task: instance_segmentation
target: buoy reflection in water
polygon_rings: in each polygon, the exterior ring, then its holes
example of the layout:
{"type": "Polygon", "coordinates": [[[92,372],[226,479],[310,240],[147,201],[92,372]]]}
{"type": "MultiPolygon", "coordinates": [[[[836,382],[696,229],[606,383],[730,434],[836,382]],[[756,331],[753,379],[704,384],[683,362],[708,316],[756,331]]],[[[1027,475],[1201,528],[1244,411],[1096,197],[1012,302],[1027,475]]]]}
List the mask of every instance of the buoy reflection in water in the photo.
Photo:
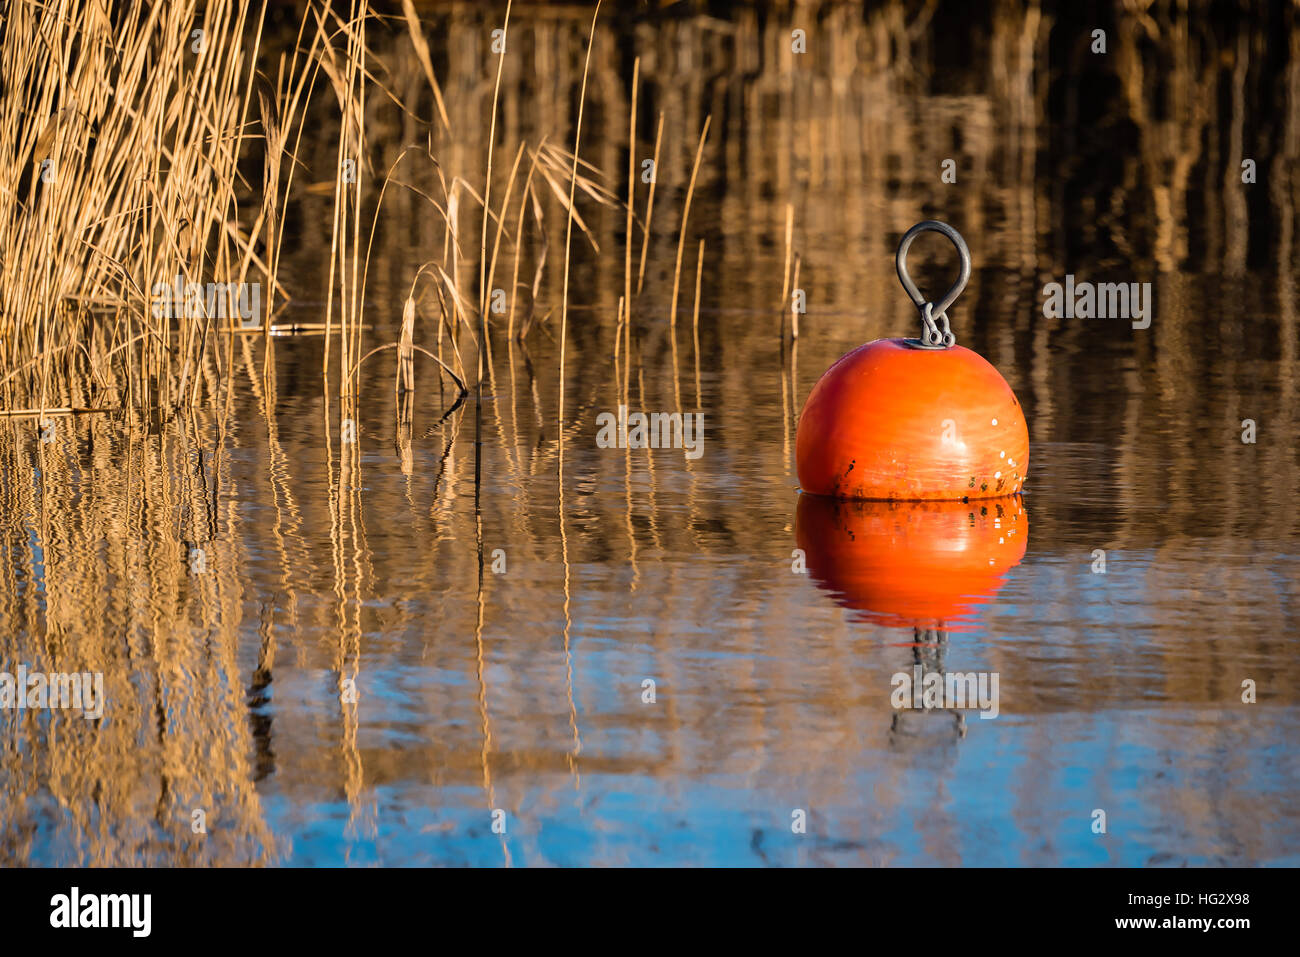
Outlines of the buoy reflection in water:
{"type": "Polygon", "coordinates": [[[976,607],[988,603],[1000,588],[1007,572],[1024,558],[1028,538],[1028,515],[1019,496],[969,502],[891,502],[844,500],[801,494],[797,505],[795,527],[797,546],[804,551],[809,574],[842,605],[858,612],[860,619],[890,627],[968,629],[976,607]]]}

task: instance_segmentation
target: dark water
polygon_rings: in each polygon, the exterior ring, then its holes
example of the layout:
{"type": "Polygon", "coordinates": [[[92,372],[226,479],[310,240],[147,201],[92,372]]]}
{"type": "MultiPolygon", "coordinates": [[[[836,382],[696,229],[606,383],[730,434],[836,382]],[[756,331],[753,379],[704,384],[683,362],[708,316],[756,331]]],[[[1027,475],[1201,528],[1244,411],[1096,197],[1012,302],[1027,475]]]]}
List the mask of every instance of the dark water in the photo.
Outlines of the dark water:
{"type": "MultiPolygon", "coordinates": [[[[598,448],[598,415],[621,404],[625,351],[615,360],[617,301],[623,290],[623,210],[580,205],[602,251],[575,232],[560,456],[558,352],[563,211],[546,195],[550,253],[529,336],[513,344],[496,316],[482,408],[482,484],[475,494],[475,398],[455,410],[431,360],[418,358],[415,397],[396,402],[392,350],[366,360],[355,410],[321,396],[322,338],[236,339],[209,373],[223,399],[161,423],[115,415],[77,417],[45,443],[30,422],[0,426],[0,668],[103,672],[107,704],[98,723],[71,712],[0,712],[0,862],[7,864],[937,865],[1300,865],[1299,556],[1294,173],[1300,142],[1300,51],[1288,12],[1243,22],[1168,20],[981,9],[923,17],[889,6],[833,10],[806,25],[810,53],[790,54],[787,12],[599,26],[581,152],[625,192],[630,56],[642,56],[637,159],[649,156],[662,109],[663,147],[644,291],[632,304],[630,404],[634,410],[704,412],[703,454],[598,448]],[[968,239],[977,270],[951,315],[958,341],[988,357],[1017,392],[1030,425],[1029,481],[1023,498],[954,513],[905,505],[830,510],[799,500],[792,453],[798,409],[820,372],[861,341],[916,332],[916,314],[892,274],[898,237],[923,218],[948,220],[968,239]],[[892,677],[922,669],[999,675],[998,716],[894,708],[892,677]],[[1070,275],[1081,281],[1152,283],[1152,320],[1046,318],[1042,287],[1070,275]],[[808,306],[796,347],[780,336],[787,202],[808,306]],[[679,228],[692,155],[706,114],[713,118],[691,210],[675,336],[668,321],[679,228]],[[698,240],[704,240],[697,354],[691,321],[698,240]],[[988,553],[996,562],[985,578],[945,571],[988,553]],[[1088,52],[1094,22],[1108,29],[1107,54],[1088,52]],[[1240,183],[1242,158],[1256,161],[1256,182],[1240,183]],[[356,443],[342,442],[341,419],[356,421],[356,443]]],[[[570,142],[588,14],[523,9],[503,82],[496,197],[519,140],[570,142]]],[[[434,11],[446,35],[438,63],[459,141],[433,145],[447,169],[481,185],[493,61],[477,42],[495,20],[434,11]]],[[[412,193],[385,199],[367,301],[365,349],[395,340],[405,294],[420,263],[440,257],[443,228],[412,193]]],[[[298,209],[286,323],[321,321],[330,200],[306,196],[298,209]]],[[[381,170],[425,129],[418,119],[376,107],[369,134],[381,170]]],[[[399,35],[377,42],[398,90],[430,115],[419,66],[399,35]]],[[[941,241],[920,240],[913,257],[923,290],[946,287],[953,265],[941,241]]],[[[422,297],[415,341],[437,352],[436,301],[422,297]]],[[[464,245],[477,249],[479,219],[467,209],[464,245]]],[[[462,328],[464,368],[475,368],[474,344],[462,328]]],[[[519,272],[531,287],[535,244],[519,272]]]]}

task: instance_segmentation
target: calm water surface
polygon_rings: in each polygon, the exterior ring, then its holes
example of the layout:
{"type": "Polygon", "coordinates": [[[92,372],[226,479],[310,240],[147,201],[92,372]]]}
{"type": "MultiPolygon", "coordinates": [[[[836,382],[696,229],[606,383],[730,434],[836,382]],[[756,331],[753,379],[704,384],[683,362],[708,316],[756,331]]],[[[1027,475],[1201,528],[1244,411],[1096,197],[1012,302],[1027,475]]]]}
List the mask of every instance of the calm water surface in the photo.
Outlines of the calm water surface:
{"type": "MultiPolygon", "coordinates": [[[[1300,865],[1300,681],[1294,154],[1300,141],[1300,59],[1275,23],[1164,24],[1154,40],[1115,24],[1106,61],[1078,54],[1085,27],[1032,12],[976,19],[965,44],[889,5],[808,25],[816,53],[795,66],[783,22],[680,20],[597,34],[583,155],[625,191],[629,57],[643,56],[637,157],[651,155],[659,110],[664,112],[663,154],[644,291],[632,306],[631,408],[705,412],[704,454],[598,449],[596,416],[619,406],[626,353],[615,358],[617,299],[623,288],[623,211],[582,206],[602,251],[575,238],[560,473],[558,311],[563,212],[548,209],[551,256],[528,338],[512,344],[498,318],[482,405],[483,483],[475,494],[475,399],[453,411],[431,360],[418,359],[415,397],[396,402],[392,351],[366,360],[353,444],[340,441],[341,408],[322,396],[320,336],[228,342],[208,374],[222,400],[167,421],[83,415],[45,444],[30,421],[0,425],[0,668],[104,672],[106,715],[0,712],[0,864],[572,865],[1300,865]],[[1030,479],[1023,498],[953,513],[904,505],[838,509],[800,501],[792,454],[798,410],[817,376],[840,354],[873,337],[914,334],[915,314],[893,275],[893,250],[906,227],[933,216],[964,233],[978,268],[951,316],[958,339],[995,363],[1018,393],[1030,424],[1030,479]],[[894,711],[891,676],[922,668],[999,673],[999,716],[894,711]],[[1152,283],[1154,320],[1043,318],[1043,284],[1081,280],[1152,283]],[[713,124],[690,217],[677,333],[668,322],[678,230],[694,144],[707,114],[713,124]],[[808,306],[795,349],[779,335],[787,202],[808,306]],[[697,354],[691,321],[698,240],[705,240],[697,354]],[[942,569],[989,554],[994,573],[962,578],[942,569]],[[1242,148],[1259,163],[1257,184],[1235,183],[1242,148]],[[958,183],[941,183],[940,163],[956,158],[958,183]],[[807,812],[807,834],[791,833],[794,810],[807,812]]],[[[588,14],[530,17],[524,8],[503,90],[503,166],[522,140],[569,140],[588,14]]],[[[395,340],[406,289],[442,235],[411,193],[385,201],[367,306],[366,348],[395,340]]],[[[442,16],[447,99],[461,130],[487,114],[486,59],[455,40],[487,29],[465,11],[442,16]]],[[[294,303],[280,321],[321,321],[329,200],[305,197],[290,273],[294,303]]],[[[374,161],[383,169],[424,127],[376,107],[374,161]]],[[[923,290],[947,287],[951,252],[935,237],[914,247],[923,290]]],[[[398,87],[429,108],[418,64],[395,38],[382,47],[398,87]]],[[[486,141],[445,146],[448,167],[481,184],[486,141]]],[[[422,298],[416,341],[436,348],[436,299],[422,298]]],[[[520,310],[528,309],[532,253],[521,271],[520,310]]]]}

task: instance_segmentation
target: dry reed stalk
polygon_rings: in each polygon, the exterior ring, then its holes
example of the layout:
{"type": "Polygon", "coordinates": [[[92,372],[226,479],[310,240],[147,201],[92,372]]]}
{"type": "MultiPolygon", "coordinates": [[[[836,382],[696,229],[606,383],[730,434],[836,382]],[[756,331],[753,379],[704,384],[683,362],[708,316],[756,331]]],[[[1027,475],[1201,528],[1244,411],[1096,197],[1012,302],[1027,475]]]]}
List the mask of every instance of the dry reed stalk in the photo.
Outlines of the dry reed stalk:
{"type": "MultiPolygon", "coordinates": [[[[343,78],[338,75],[332,36],[328,36],[318,58],[332,83],[339,105],[341,121],[335,167],[329,275],[326,290],[326,328],[322,362],[322,380],[327,397],[334,316],[334,292],[336,272],[341,261],[345,264],[345,251],[341,246],[340,236],[346,241],[346,225],[344,199],[346,194],[345,163],[355,163],[355,158],[349,154],[352,117],[350,107],[354,75],[350,45],[348,51],[348,66],[346,95],[343,78]]],[[[343,374],[349,368],[346,318],[346,313],[340,317],[342,328],[340,348],[342,353],[340,358],[343,374]]],[[[322,32],[325,12],[320,13],[322,32]]],[[[340,388],[346,395],[346,387],[341,381],[340,388]]],[[[348,30],[348,39],[351,44],[352,32],[348,30]]],[[[341,305],[346,306],[346,292],[341,305]]],[[[360,171],[352,168],[354,175],[360,171]]]]}
{"type": "Polygon", "coordinates": [[[675,266],[673,289],[670,310],[670,328],[675,329],[680,280],[682,256],[690,208],[703,150],[711,121],[711,113],[706,118],[697,147],[685,200],[682,219],[680,227],[675,266]]]}
{"type": "Polygon", "coordinates": [[[487,343],[486,315],[488,294],[487,287],[487,233],[490,217],[490,202],[497,117],[497,107],[506,49],[512,0],[508,0],[502,32],[502,48],[499,56],[492,100],[487,153],[487,165],[483,195],[483,211],[480,242],[479,297],[479,341],[477,347],[477,373],[475,415],[475,470],[476,512],[478,508],[478,491],[481,485],[482,445],[482,391],[487,343]]]}
{"type": "Polygon", "coordinates": [[[346,40],[343,70],[337,66],[332,34],[327,36],[318,59],[331,81],[338,101],[341,116],[335,177],[334,204],[326,320],[327,330],[322,373],[327,391],[335,281],[336,274],[339,282],[340,377],[339,393],[340,399],[355,400],[357,384],[353,376],[360,363],[358,356],[360,349],[361,268],[360,241],[366,90],[367,79],[365,30],[369,14],[368,0],[352,0],[347,21],[342,20],[332,9],[327,11],[336,21],[346,40]]]}
{"type": "Polygon", "coordinates": [[[617,311],[617,321],[614,333],[614,345],[613,354],[615,403],[617,406],[624,376],[622,372],[622,344],[626,318],[625,300],[621,295],[618,300],[617,311]]]}
{"type": "Polygon", "coordinates": [[[416,309],[413,296],[408,296],[404,305],[401,323],[400,338],[398,346],[398,368],[395,383],[395,395],[399,400],[403,393],[413,393],[415,389],[414,368],[414,326],[416,309]]]}
{"type": "Polygon", "coordinates": [[[509,19],[513,0],[508,0],[502,32],[502,51],[499,56],[491,104],[491,112],[487,150],[487,164],[483,195],[483,211],[480,242],[479,299],[479,328],[480,344],[478,364],[480,384],[483,376],[482,342],[486,341],[487,281],[487,234],[490,217],[490,203],[497,118],[497,112],[509,25],[509,19]]]}
{"type": "Polygon", "coordinates": [[[799,290],[799,281],[801,261],[800,255],[796,253],[794,260],[794,276],[790,299],[791,333],[792,340],[797,340],[799,335],[799,316],[798,307],[795,298],[799,290]]]}
{"type": "MultiPolygon", "coordinates": [[[[486,289],[490,291],[489,298],[495,293],[494,278],[507,211],[509,206],[519,165],[526,147],[521,143],[516,153],[507,181],[500,214],[497,218],[497,228],[487,272],[486,289]]],[[[494,375],[494,367],[491,337],[485,326],[483,333],[483,346],[486,352],[487,362],[486,376],[490,381],[494,375]]],[[[485,219],[492,214],[489,208],[485,207],[485,219]]],[[[491,307],[487,306],[484,311],[484,322],[491,307]]]]}
{"type": "MultiPolygon", "coordinates": [[[[782,373],[781,378],[783,441],[783,451],[782,455],[783,473],[788,475],[790,471],[790,463],[791,459],[790,442],[791,398],[789,394],[789,388],[788,377],[782,373]]],[[[782,363],[784,368],[785,337],[783,330],[780,337],[780,343],[782,354],[782,363]]]]}
{"type": "Polygon", "coordinates": [[[572,654],[570,640],[572,622],[570,581],[571,577],[565,517],[563,460],[564,440],[564,397],[569,275],[572,229],[576,216],[574,201],[578,175],[581,134],[586,89],[595,29],[601,3],[597,0],[592,19],[585,58],[574,137],[568,201],[566,208],[566,224],[559,352],[557,431],[557,510],[562,549],[564,614],[563,644],[566,662],[566,672],[570,719],[574,740],[574,750],[568,754],[568,764],[575,777],[575,788],[581,785],[575,761],[581,750],[573,686],[572,654]]]}
{"type": "MultiPolygon", "coordinates": [[[[452,132],[441,90],[433,68],[428,45],[424,38],[422,28],[411,0],[402,0],[402,8],[414,49],[417,57],[433,92],[440,119],[449,135],[452,132]]],[[[510,16],[507,10],[507,23],[510,16]]]]}
{"type": "Polygon", "coordinates": [[[701,409],[700,358],[699,327],[698,321],[699,316],[702,274],[702,265],[705,247],[705,240],[701,238],[698,249],[693,308],[693,336],[695,367],[696,410],[701,409]]]}
{"type": "MultiPolygon", "coordinates": [[[[351,220],[353,229],[351,265],[352,269],[351,286],[352,297],[349,318],[353,327],[350,354],[355,355],[360,351],[361,329],[361,311],[360,284],[358,275],[359,263],[362,195],[361,187],[364,146],[367,47],[365,41],[365,29],[369,14],[368,0],[361,0],[359,5],[354,5],[353,26],[349,30],[349,43],[353,44],[349,62],[349,74],[356,74],[355,138],[355,151],[357,166],[355,188],[352,192],[353,207],[351,220]]],[[[357,384],[354,378],[346,383],[349,397],[357,397],[357,384]]],[[[349,94],[353,88],[349,82],[349,94]]]]}
{"type": "Polygon", "coordinates": [[[627,321],[630,330],[631,298],[632,231],[634,216],[635,172],[636,168],[636,128],[640,57],[634,58],[634,65],[629,113],[628,160],[628,174],[625,232],[624,277],[624,290],[622,299],[626,303],[627,321]]]}
{"type": "MultiPolygon", "coordinates": [[[[557,414],[558,466],[561,503],[563,495],[564,393],[570,259],[572,228],[575,218],[574,202],[580,151],[581,129],[585,103],[585,94],[595,27],[602,0],[597,0],[588,40],[575,129],[566,223],[565,246],[561,308],[561,326],[559,346],[559,372],[557,414]]],[[[561,506],[561,521],[564,512],[561,506]]],[[[567,565],[566,561],[566,586],[567,582],[567,565]]]]}
{"type": "MultiPolygon", "coordinates": [[[[497,228],[487,275],[487,288],[494,291],[494,280],[502,236],[505,228],[506,215],[510,203],[519,166],[525,151],[526,145],[521,141],[517,150],[507,181],[506,189],[501,208],[501,212],[497,220],[497,228]]],[[[513,299],[515,291],[512,287],[509,298],[513,299]]]]}
{"type": "Polygon", "coordinates": [[[625,299],[620,295],[617,306],[617,320],[614,341],[613,359],[615,364],[615,384],[617,389],[621,383],[621,377],[619,373],[622,336],[625,319],[625,299]]]}
{"type": "Polygon", "coordinates": [[[642,291],[648,246],[651,235],[651,227],[655,190],[657,182],[659,157],[664,118],[664,113],[660,111],[657,123],[655,142],[652,159],[652,167],[653,173],[648,194],[643,239],[638,272],[637,295],[642,291]]]}
{"type": "Polygon", "coordinates": [[[784,236],[785,240],[784,249],[785,247],[783,274],[783,286],[778,308],[784,308],[790,292],[790,274],[792,247],[793,204],[787,203],[785,209],[785,229],[784,236]]]}
{"type": "MultiPolygon", "coordinates": [[[[517,299],[519,266],[523,248],[522,243],[523,225],[530,198],[534,196],[532,185],[537,163],[532,161],[521,195],[520,207],[517,220],[515,240],[515,252],[510,295],[509,300],[508,327],[507,336],[512,342],[514,338],[515,304],[517,299]]],[[[540,259],[544,262],[545,248],[540,259]]]]}
{"type": "Polygon", "coordinates": [[[801,408],[798,397],[797,380],[797,364],[798,340],[794,339],[791,344],[790,375],[790,386],[792,421],[797,430],[798,420],[801,408]]]}

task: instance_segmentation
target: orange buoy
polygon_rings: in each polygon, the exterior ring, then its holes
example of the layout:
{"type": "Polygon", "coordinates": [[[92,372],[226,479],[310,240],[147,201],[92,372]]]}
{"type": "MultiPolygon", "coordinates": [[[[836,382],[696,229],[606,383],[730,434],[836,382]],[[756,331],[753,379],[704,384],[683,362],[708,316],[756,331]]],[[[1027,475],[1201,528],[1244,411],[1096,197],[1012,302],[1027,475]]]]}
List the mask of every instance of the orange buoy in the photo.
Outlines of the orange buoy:
{"type": "Polygon", "coordinates": [[[888,500],[967,500],[1011,495],[1021,491],[1028,469],[1028,432],[1022,409],[1010,386],[991,364],[974,352],[956,344],[945,313],[966,285],[971,269],[969,252],[960,234],[946,224],[928,220],[909,229],[900,243],[896,260],[899,278],[922,315],[922,335],[920,339],[890,338],[868,343],[840,358],[819,380],[806,400],[797,429],[796,452],[799,483],[804,492],[838,498],[888,500]],[[925,301],[906,271],[906,253],[914,237],[927,229],[941,232],[954,242],[961,258],[961,275],[938,305],[925,301]]]}
{"type": "Polygon", "coordinates": [[[809,574],[842,605],[855,610],[866,621],[887,626],[965,630],[977,607],[990,601],[1003,584],[1006,573],[1024,558],[1028,537],[1028,515],[1019,496],[988,502],[889,502],[843,501],[803,494],[797,504],[795,527],[796,543],[804,551],[809,574]]]}

